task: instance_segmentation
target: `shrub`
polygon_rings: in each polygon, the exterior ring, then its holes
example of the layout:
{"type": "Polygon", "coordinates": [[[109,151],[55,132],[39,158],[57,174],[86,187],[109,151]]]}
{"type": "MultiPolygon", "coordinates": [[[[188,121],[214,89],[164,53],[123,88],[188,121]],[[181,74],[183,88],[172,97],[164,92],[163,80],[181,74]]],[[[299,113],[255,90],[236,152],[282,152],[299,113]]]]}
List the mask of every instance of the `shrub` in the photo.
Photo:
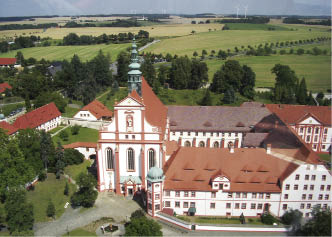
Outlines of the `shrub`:
{"type": "Polygon", "coordinates": [[[131,219],[145,217],[145,214],[143,210],[139,209],[139,210],[134,211],[131,215],[130,219],[133,220],[131,219]]]}
{"type": "Polygon", "coordinates": [[[53,201],[49,201],[47,208],[47,209],[46,213],[48,217],[54,217],[55,215],[55,207],[53,203],[51,202],[53,201]]]}
{"type": "Polygon", "coordinates": [[[79,187],[79,189],[71,198],[71,204],[74,206],[92,207],[94,204],[98,194],[96,190],[94,189],[97,184],[97,182],[95,178],[92,174],[88,174],[80,173],[78,179],[77,183],[79,187]]]}
{"type": "Polygon", "coordinates": [[[59,135],[62,140],[64,141],[68,141],[68,137],[69,137],[67,132],[64,130],[62,130],[59,135]]]}
{"type": "Polygon", "coordinates": [[[277,222],[277,219],[274,217],[269,213],[265,213],[261,215],[261,222],[268,225],[272,225],[273,223],[277,222]]]}
{"type": "Polygon", "coordinates": [[[69,186],[67,182],[66,183],[64,191],[64,195],[68,196],[69,194],[69,186]]]}
{"type": "Polygon", "coordinates": [[[74,135],[78,135],[79,134],[80,126],[76,125],[75,125],[71,127],[71,134],[74,135]]]}
{"type": "Polygon", "coordinates": [[[68,165],[81,164],[84,160],[84,155],[78,151],[74,149],[65,149],[64,152],[64,162],[66,166],[68,165]]]}
{"type": "Polygon", "coordinates": [[[43,181],[47,178],[47,175],[45,171],[43,171],[39,174],[38,179],[38,180],[42,182],[43,181]]]}

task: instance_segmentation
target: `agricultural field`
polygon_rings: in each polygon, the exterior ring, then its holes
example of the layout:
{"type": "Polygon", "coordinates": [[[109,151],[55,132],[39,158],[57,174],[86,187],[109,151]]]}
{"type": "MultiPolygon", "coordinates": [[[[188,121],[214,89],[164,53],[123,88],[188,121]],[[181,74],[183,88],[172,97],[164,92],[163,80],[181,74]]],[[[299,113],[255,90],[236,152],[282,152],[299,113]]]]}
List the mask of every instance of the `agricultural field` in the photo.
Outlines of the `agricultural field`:
{"type": "MultiPolygon", "coordinates": [[[[271,70],[275,64],[280,64],[289,65],[292,70],[294,70],[299,79],[305,77],[308,89],[314,92],[322,91],[326,94],[326,90],[331,88],[331,57],[327,55],[314,56],[305,54],[300,56],[292,54],[294,55],[282,55],[260,56],[245,56],[233,57],[232,59],[240,61],[241,66],[245,64],[251,67],[256,74],[256,87],[274,87],[275,79],[275,75],[271,73],[271,70]]],[[[225,61],[215,59],[206,61],[209,69],[209,80],[212,81],[214,73],[218,70],[225,61]]]]}
{"type": "Polygon", "coordinates": [[[227,25],[229,28],[229,30],[270,30],[272,27],[274,30],[278,30],[289,31],[290,29],[286,27],[277,25],[263,24],[254,24],[236,23],[227,23],[227,25]]]}
{"type": "Polygon", "coordinates": [[[274,43],[284,41],[293,41],[302,39],[309,39],[319,37],[330,37],[330,34],[326,28],[317,28],[311,27],[312,31],[309,31],[309,27],[305,27],[300,29],[292,31],[288,30],[265,31],[267,30],[236,30],[214,31],[167,39],[165,39],[160,42],[153,45],[146,50],[157,54],[161,53],[164,54],[168,53],[172,54],[193,56],[192,55],[195,50],[200,54],[204,48],[207,52],[214,50],[218,51],[220,49],[225,50],[229,49],[233,51],[236,46],[238,47],[251,45],[253,47],[256,45],[274,42],[274,43]]]}
{"type": "Polygon", "coordinates": [[[198,33],[207,32],[211,29],[221,30],[223,24],[216,24],[212,23],[210,24],[163,24],[153,25],[138,27],[93,27],[71,28],[50,28],[45,31],[45,33],[43,29],[36,29],[14,30],[0,31],[0,38],[8,38],[16,36],[25,36],[34,35],[42,37],[50,37],[54,39],[61,39],[70,33],[75,33],[79,35],[87,35],[98,36],[105,33],[106,35],[112,34],[127,33],[129,32],[137,34],[140,30],[144,30],[149,32],[151,37],[169,37],[190,35],[193,30],[198,33]]]}
{"type": "Polygon", "coordinates": [[[97,45],[72,46],[71,46],[59,46],[39,47],[27,48],[11,51],[4,53],[0,54],[0,57],[15,57],[18,51],[22,52],[25,58],[33,57],[39,60],[43,58],[47,60],[61,60],[65,59],[70,60],[76,53],[82,61],[92,60],[91,59],[98,55],[99,50],[102,50],[104,54],[110,54],[112,61],[116,60],[117,55],[132,44],[108,44],[110,45],[102,44],[97,45]]]}

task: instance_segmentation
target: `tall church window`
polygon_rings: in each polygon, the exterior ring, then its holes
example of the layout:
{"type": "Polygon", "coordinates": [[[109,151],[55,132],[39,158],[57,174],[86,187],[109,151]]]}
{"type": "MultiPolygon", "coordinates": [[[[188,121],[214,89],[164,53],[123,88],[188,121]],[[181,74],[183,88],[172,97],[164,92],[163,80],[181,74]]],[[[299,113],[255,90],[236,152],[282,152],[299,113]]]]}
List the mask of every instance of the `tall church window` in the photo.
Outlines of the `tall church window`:
{"type": "Polygon", "coordinates": [[[186,141],[185,143],[185,147],[191,147],[191,145],[190,141],[186,141]]]}
{"type": "Polygon", "coordinates": [[[205,144],[202,140],[199,144],[199,147],[205,147],[205,144]]]}
{"type": "Polygon", "coordinates": [[[150,169],[156,165],[155,162],[155,151],[153,149],[149,149],[148,152],[149,168],[150,169]]]}
{"type": "Polygon", "coordinates": [[[127,160],[128,158],[127,162],[128,170],[135,170],[135,165],[134,154],[134,150],[131,148],[130,147],[127,151],[127,160]]]}
{"type": "Polygon", "coordinates": [[[215,148],[219,148],[219,143],[218,142],[214,142],[213,147],[215,148]]]}
{"type": "Polygon", "coordinates": [[[107,168],[109,170],[114,169],[114,157],[113,152],[111,148],[107,148],[106,151],[107,168]]]}

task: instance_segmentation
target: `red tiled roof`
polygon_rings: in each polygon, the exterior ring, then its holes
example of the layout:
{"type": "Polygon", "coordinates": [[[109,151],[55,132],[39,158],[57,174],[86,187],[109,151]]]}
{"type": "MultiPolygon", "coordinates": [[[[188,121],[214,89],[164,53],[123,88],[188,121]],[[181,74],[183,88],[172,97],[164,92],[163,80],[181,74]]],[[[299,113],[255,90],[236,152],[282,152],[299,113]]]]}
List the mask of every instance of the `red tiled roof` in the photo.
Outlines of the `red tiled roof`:
{"type": "Polygon", "coordinates": [[[0,128],[4,129],[6,131],[7,135],[11,135],[15,133],[15,131],[16,133],[18,129],[12,125],[4,121],[3,121],[1,122],[0,123],[0,128]]]}
{"type": "Polygon", "coordinates": [[[150,86],[149,86],[144,77],[142,77],[142,95],[143,101],[142,101],[146,106],[146,118],[149,123],[155,126],[160,127],[162,132],[165,132],[166,125],[167,119],[167,108],[159,99],[155,94],[150,86]]]}
{"type": "Polygon", "coordinates": [[[97,100],[94,100],[89,104],[83,107],[80,111],[88,111],[95,116],[98,120],[103,117],[112,117],[113,113],[103,104],[97,100]]]}
{"type": "Polygon", "coordinates": [[[172,155],[179,147],[178,143],[175,141],[167,141],[165,142],[166,148],[166,155],[172,155]]]}
{"type": "Polygon", "coordinates": [[[57,117],[61,116],[61,114],[54,103],[53,101],[52,103],[45,105],[25,114],[17,118],[13,125],[18,129],[35,128],[57,117]]]}
{"type": "Polygon", "coordinates": [[[331,116],[331,107],[327,106],[319,106],[297,105],[288,105],[280,104],[282,105],[276,104],[267,104],[266,106],[270,111],[274,113],[287,124],[292,125],[290,124],[295,124],[306,118],[306,116],[310,114],[311,115],[319,120],[319,122],[323,123],[325,125],[332,125],[331,116]]]}
{"type": "Polygon", "coordinates": [[[0,58],[0,65],[14,65],[16,62],[16,58],[0,58]]]}
{"type": "Polygon", "coordinates": [[[228,149],[203,148],[195,147],[181,147],[168,161],[164,170],[165,174],[165,190],[172,190],[212,191],[210,180],[219,173],[226,175],[231,183],[231,192],[236,192],[240,191],[249,192],[281,192],[280,188],[277,183],[278,179],[282,180],[289,176],[298,166],[298,165],[275,157],[266,153],[266,150],[261,148],[249,149],[242,148],[236,149],[234,153],[230,153],[228,149]],[[189,162],[195,169],[184,169],[189,162]],[[264,163],[266,172],[259,171],[262,163],[264,163]],[[250,167],[251,172],[247,170],[243,171],[244,166],[250,167]],[[213,164],[213,168],[205,169],[213,164]],[[228,175],[224,174],[226,170],[228,175]]]}
{"type": "Polygon", "coordinates": [[[10,89],[11,91],[12,88],[9,84],[5,82],[6,83],[1,83],[0,86],[0,93],[1,93],[5,92],[6,88],[10,89]]]}
{"type": "Polygon", "coordinates": [[[68,145],[64,145],[62,146],[66,149],[68,149],[72,148],[72,149],[81,147],[88,148],[95,148],[96,150],[97,146],[97,143],[89,142],[74,142],[76,143],[66,144],[68,145]]]}

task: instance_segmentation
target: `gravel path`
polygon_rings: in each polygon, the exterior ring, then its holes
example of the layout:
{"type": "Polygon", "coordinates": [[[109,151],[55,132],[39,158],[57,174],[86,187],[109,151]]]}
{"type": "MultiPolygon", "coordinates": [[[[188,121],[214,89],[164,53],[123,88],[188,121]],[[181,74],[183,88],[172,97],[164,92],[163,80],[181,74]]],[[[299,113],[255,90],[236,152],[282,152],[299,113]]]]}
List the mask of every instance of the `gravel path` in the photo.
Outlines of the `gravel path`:
{"type": "Polygon", "coordinates": [[[34,227],[35,236],[59,236],[64,235],[67,231],[71,231],[75,229],[86,225],[103,217],[111,217],[117,222],[124,221],[130,217],[131,213],[139,208],[137,203],[129,199],[122,197],[116,196],[112,197],[108,196],[109,192],[99,193],[99,194],[94,207],[83,212],[80,212],[80,209],[73,209],[69,206],[65,212],[58,220],[50,222],[42,223],[36,223],[34,227]]]}

